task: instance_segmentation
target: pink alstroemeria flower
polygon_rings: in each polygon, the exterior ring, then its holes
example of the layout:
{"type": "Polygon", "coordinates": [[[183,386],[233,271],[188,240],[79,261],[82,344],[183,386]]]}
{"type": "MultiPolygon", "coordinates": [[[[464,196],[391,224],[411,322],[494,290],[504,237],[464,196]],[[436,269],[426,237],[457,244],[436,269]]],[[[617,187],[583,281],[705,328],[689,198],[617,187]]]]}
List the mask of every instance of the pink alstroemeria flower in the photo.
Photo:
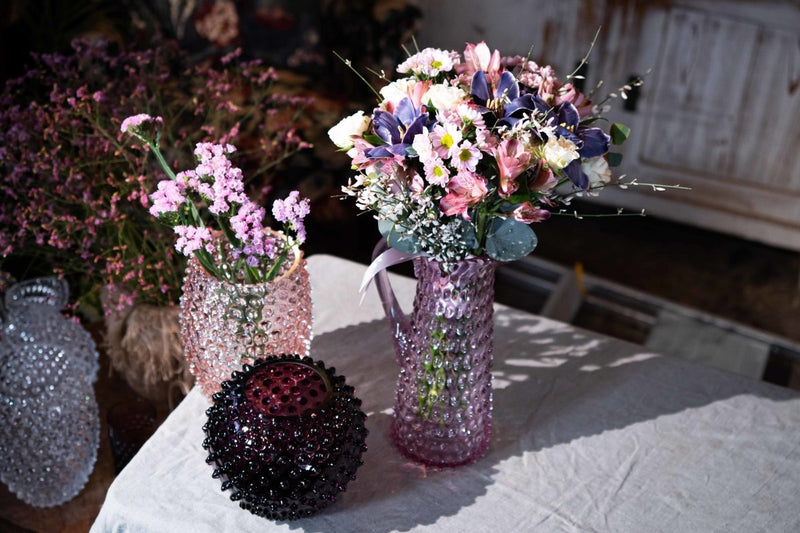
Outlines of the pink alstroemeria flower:
{"type": "Polygon", "coordinates": [[[499,175],[499,195],[506,198],[514,193],[518,189],[518,185],[515,180],[520,174],[530,167],[531,154],[526,149],[525,145],[517,139],[506,139],[498,144],[492,151],[498,165],[499,175]]]}
{"type": "Polygon", "coordinates": [[[529,186],[530,190],[538,192],[547,192],[554,188],[558,183],[558,179],[554,174],[547,164],[545,160],[540,160],[538,170],[529,180],[529,186]]]}
{"type": "Polygon", "coordinates": [[[447,186],[448,194],[440,200],[440,207],[443,213],[448,216],[459,215],[465,216],[468,208],[473,205],[481,201],[488,193],[486,182],[483,178],[478,175],[471,172],[460,172],[451,179],[447,186]]]}
{"type": "Polygon", "coordinates": [[[376,147],[362,138],[357,137],[353,139],[354,146],[346,153],[352,160],[352,164],[358,168],[362,169],[374,164],[376,162],[366,156],[366,152],[376,147]]]}
{"type": "Polygon", "coordinates": [[[564,102],[569,102],[577,109],[580,117],[583,118],[591,115],[593,106],[592,102],[581,92],[576,89],[571,83],[567,83],[560,87],[555,96],[555,105],[558,105],[564,102]]]}
{"type": "Polygon", "coordinates": [[[512,213],[512,218],[520,222],[528,224],[536,222],[541,222],[548,219],[552,213],[548,210],[539,208],[527,202],[518,206],[512,213]]]}
{"type": "Polygon", "coordinates": [[[471,80],[476,71],[483,71],[490,82],[495,83],[499,77],[501,70],[501,56],[498,50],[491,51],[486,43],[483,41],[477,44],[471,43],[467,44],[464,51],[464,62],[456,66],[457,73],[467,80],[471,80]]]}

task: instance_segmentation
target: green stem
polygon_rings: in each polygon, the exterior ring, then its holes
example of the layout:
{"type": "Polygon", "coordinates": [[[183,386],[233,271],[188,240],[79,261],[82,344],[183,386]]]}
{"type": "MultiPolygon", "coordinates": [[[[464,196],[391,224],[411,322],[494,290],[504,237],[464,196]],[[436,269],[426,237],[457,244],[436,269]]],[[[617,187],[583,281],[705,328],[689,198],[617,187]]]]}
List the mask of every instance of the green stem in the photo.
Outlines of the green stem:
{"type": "Polygon", "coordinates": [[[177,180],[177,178],[175,174],[167,162],[159,148],[154,142],[151,141],[147,143],[151,150],[153,152],[163,169],[170,179],[177,180]]]}
{"type": "Polygon", "coordinates": [[[477,248],[475,255],[481,255],[482,251],[485,247],[485,242],[487,231],[486,225],[487,223],[487,213],[483,209],[479,209],[478,211],[476,223],[476,236],[478,243],[478,250],[477,248]]]}
{"type": "Polygon", "coordinates": [[[285,261],[288,255],[289,250],[286,250],[278,256],[275,261],[273,265],[267,273],[264,281],[271,281],[276,276],[279,271],[281,266],[285,261]]]}

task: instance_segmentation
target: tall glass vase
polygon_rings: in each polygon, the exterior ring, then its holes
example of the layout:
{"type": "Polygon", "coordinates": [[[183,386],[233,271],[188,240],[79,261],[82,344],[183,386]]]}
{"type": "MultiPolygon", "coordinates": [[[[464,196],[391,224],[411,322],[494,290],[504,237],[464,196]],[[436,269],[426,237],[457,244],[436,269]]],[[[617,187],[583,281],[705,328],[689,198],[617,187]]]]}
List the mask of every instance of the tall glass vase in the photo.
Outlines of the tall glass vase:
{"type": "Polygon", "coordinates": [[[252,364],[257,358],[269,355],[292,354],[308,356],[312,337],[312,316],[311,291],[305,262],[300,251],[296,251],[296,256],[290,256],[278,277],[269,282],[251,284],[226,282],[219,280],[207,272],[194,257],[189,260],[182,288],[180,325],[185,357],[197,384],[209,398],[220,389],[220,383],[231,378],[231,373],[245,364],[252,364]]]}
{"type": "Polygon", "coordinates": [[[10,286],[4,295],[2,328],[0,332],[0,480],[23,501],[37,507],[50,507],[61,504],[75,497],[86,484],[95,465],[99,443],[99,419],[93,384],[97,378],[98,356],[95,344],[88,332],[79,325],[60,315],[60,309],[67,304],[68,290],[65,281],[52,277],[30,279],[10,286]]]}
{"type": "MultiPolygon", "coordinates": [[[[391,438],[400,451],[409,458],[433,466],[457,466],[475,461],[486,453],[491,434],[492,389],[491,374],[493,335],[493,314],[495,261],[485,257],[469,258],[446,266],[424,257],[414,258],[414,271],[418,280],[412,315],[408,318],[399,306],[390,286],[387,273],[383,271],[377,275],[377,286],[395,337],[394,342],[399,368],[391,438]]],[[[383,242],[376,247],[375,256],[386,248],[383,242]]]]}

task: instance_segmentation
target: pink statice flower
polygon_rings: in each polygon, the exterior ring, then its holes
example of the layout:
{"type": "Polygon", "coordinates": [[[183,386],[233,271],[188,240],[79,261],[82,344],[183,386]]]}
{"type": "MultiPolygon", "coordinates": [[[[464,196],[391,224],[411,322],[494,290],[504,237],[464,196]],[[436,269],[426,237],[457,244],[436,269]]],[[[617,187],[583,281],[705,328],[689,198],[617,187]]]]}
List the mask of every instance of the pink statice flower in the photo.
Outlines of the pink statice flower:
{"type": "Polygon", "coordinates": [[[283,200],[275,200],[272,207],[272,213],[276,221],[281,222],[292,227],[295,231],[297,235],[296,240],[301,245],[306,239],[306,232],[304,224],[304,218],[309,214],[310,210],[309,200],[305,199],[299,200],[299,191],[293,191],[283,200]]]}
{"type": "Polygon", "coordinates": [[[198,177],[197,190],[210,201],[209,211],[216,215],[229,212],[235,205],[244,203],[247,199],[244,190],[243,174],[241,170],[233,165],[227,156],[235,151],[235,146],[210,143],[205,143],[198,143],[194,152],[199,161],[194,173],[198,177]]]}
{"type": "Polygon", "coordinates": [[[239,208],[237,213],[230,218],[231,228],[234,230],[236,237],[244,243],[258,242],[260,234],[263,234],[263,221],[265,213],[265,209],[250,201],[246,201],[239,208]]]}
{"type": "Polygon", "coordinates": [[[142,113],[125,118],[120,127],[120,132],[131,134],[143,141],[147,142],[155,138],[159,130],[163,125],[163,120],[160,116],[153,117],[148,114],[142,113]]]}
{"type": "Polygon", "coordinates": [[[163,180],[158,183],[156,191],[149,196],[152,203],[149,211],[153,216],[158,217],[162,215],[176,212],[187,200],[185,195],[186,187],[185,182],[177,180],[163,180]]]}
{"type": "Polygon", "coordinates": [[[191,256],[196,250],[205,250],[209,252],[213,252],[212,236],[210,230],[205,227],[197,227],[189,225],[176,225],[173,229],[178,238],[175,245],[176,249],[184,255],[191,256]]]}

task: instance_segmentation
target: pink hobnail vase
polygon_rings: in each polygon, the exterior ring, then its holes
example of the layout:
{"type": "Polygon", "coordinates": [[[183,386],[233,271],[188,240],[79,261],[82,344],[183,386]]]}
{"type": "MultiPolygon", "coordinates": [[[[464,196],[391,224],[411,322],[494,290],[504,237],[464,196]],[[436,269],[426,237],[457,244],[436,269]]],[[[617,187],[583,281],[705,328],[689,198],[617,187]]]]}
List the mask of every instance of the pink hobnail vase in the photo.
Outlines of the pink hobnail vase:
{"type": "MultiPolygon", "coordinates": [[[[486,453],[491,436],[493,316],[495,261],[486,257],[476,257],[454,262],[445,269],[437,262],[425,257],[416,257],[414,261],[414,272],[418,279],[412,314],[408,317],[400,307],[392,290],[386,270],[376,276],[376,284],[394,335],[394,344],[400,370],[397,382],[392,429],[392,441],[405,456],[427,465],[452,467],[474,462],[486,453]]],[[[375,257],[387,247],[382,240],[375,249],[375,257]]]]}
{"type": "Polygon", "coordinates": [[[231,378],[232,372],[241,368],[243,364],[251,364],[258,358],[270,355],[293,354],[308,357],[312,338],[312,312],[311,291],[306,264],[301,251],[297,250],[284,265],[278,277],[268,282],[247,284],[222,281],[208,273],[193,256],[189,261],[182,286],[180,326],[185,358],[196,383],[209,398],[219,390],[222,382],[231,378]]]}

